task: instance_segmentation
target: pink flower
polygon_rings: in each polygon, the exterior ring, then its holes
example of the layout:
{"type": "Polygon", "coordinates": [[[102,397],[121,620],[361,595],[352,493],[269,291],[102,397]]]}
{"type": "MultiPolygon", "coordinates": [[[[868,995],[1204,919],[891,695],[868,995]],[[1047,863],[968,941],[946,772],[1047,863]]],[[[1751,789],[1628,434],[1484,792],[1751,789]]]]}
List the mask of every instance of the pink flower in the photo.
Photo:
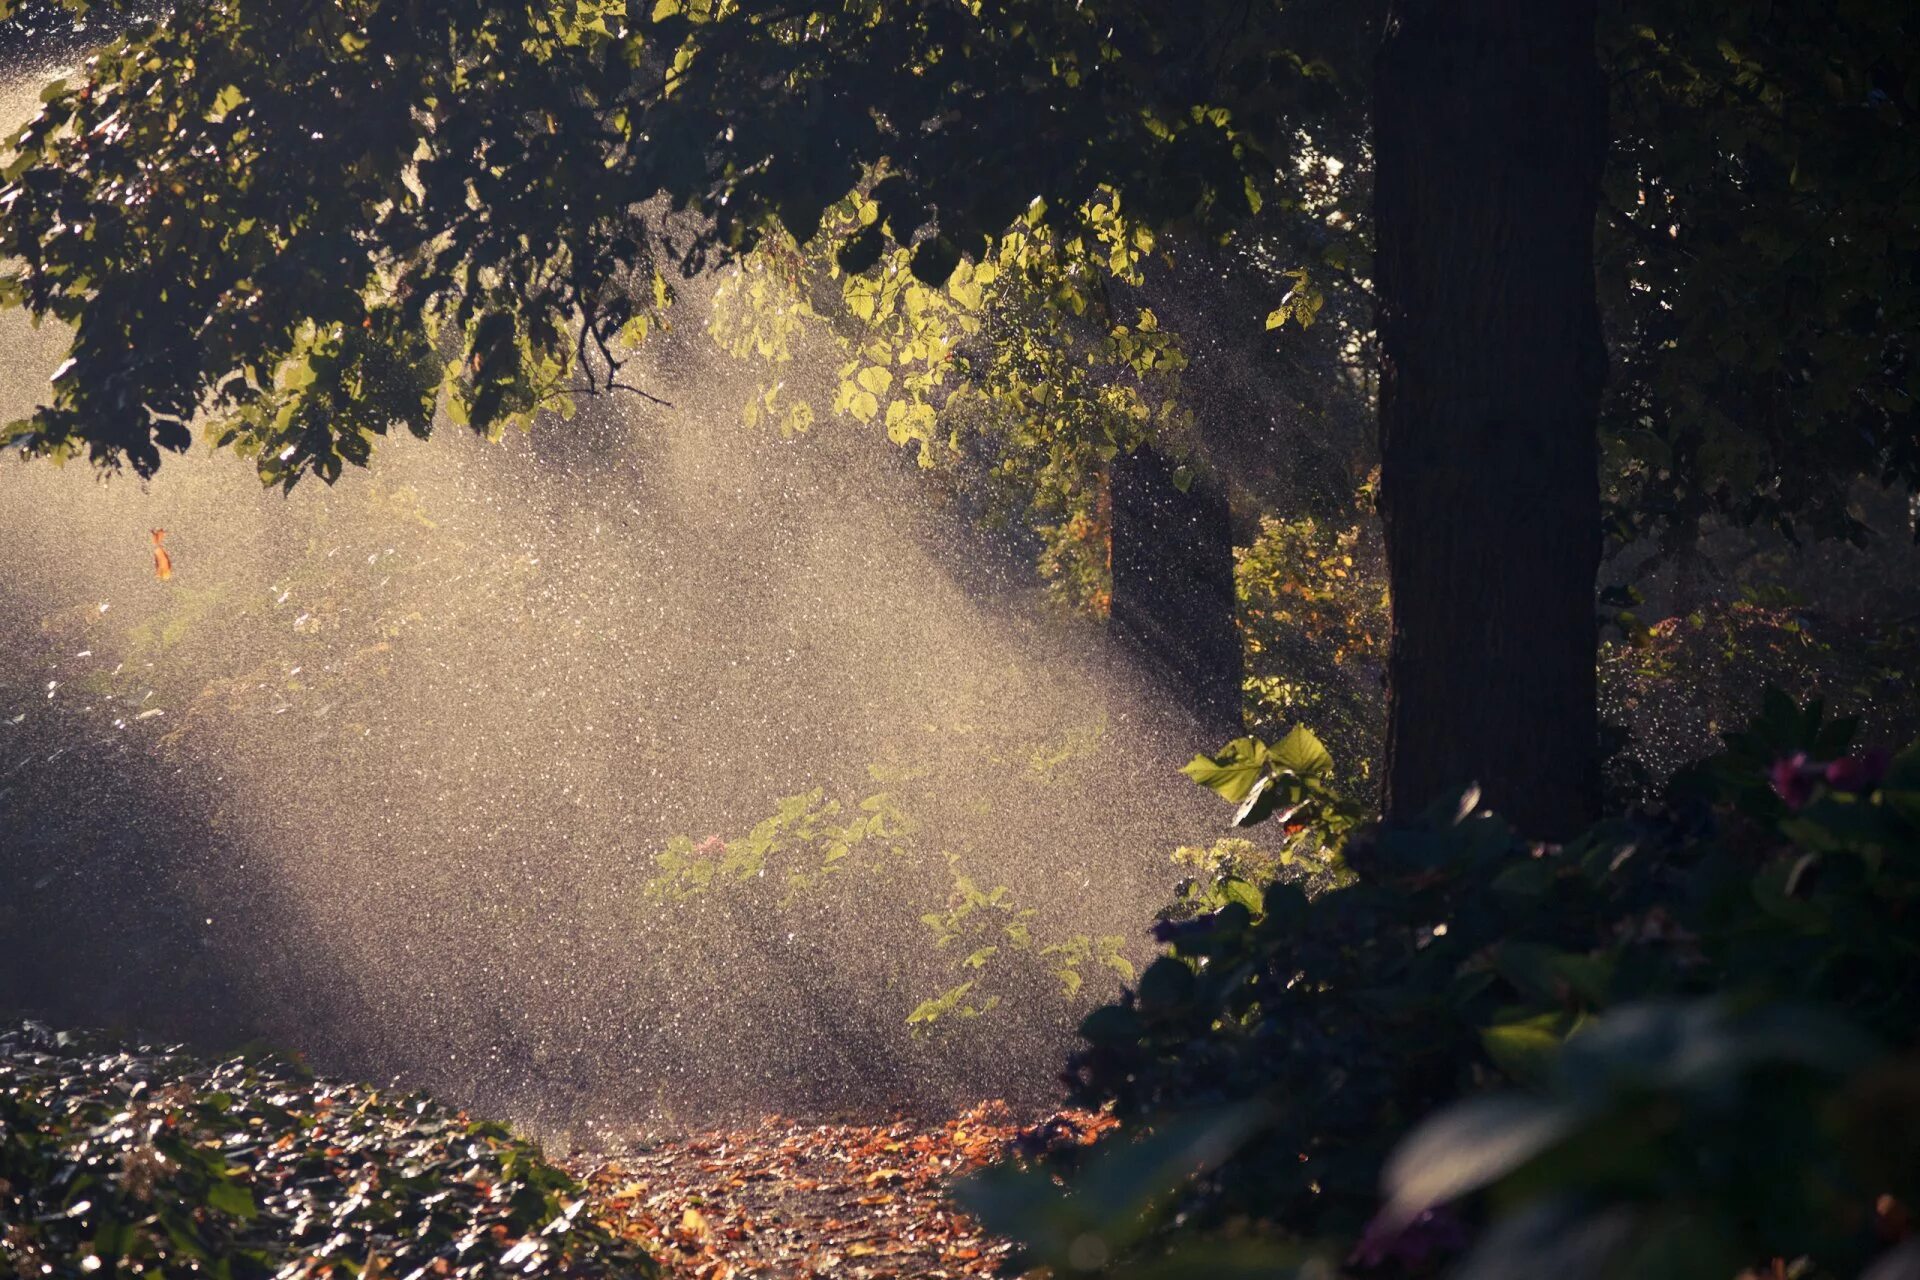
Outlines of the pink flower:
{"type": "Polygon", "coordinates": [[[1891,763],[1891,754],[1885,747],[1875,747],[1859,755],[1843,757],[1832,762],[1826,768],[1824,776],[1828,784],[1837,790],[1854,793],[1868,792],[1885,778],[1891,763]]]}
{"type": "Polygon", "coordinates": [[[1348,1264],[1371,1269],[1394,1261],[1408,1267],[1418,1268],[1441,1256],[1462,1251],[1470,1243],[1465,1223],[1445,1208],[1429,1208],[1408,1221],[1391,1225],[1378,1215],[1368,1223],[1348,1260],[1348,1264]]]}
{"type": "Polygon", "coordinates": [[[708,836],[694,848],[695,854],[704,857],[717,857],[725,852],[726,844],[722,837],[716,833],[708,836]]]}
{"type": "Polygon", "coordinates": [[[1822,766],[1810,762],[1803,751],[1779,758],[1769,769],[1769,777],[1773,788],[1791,810],[1798,810],[1811,800],[1815,781],[1822,776],[1822,766]]]}

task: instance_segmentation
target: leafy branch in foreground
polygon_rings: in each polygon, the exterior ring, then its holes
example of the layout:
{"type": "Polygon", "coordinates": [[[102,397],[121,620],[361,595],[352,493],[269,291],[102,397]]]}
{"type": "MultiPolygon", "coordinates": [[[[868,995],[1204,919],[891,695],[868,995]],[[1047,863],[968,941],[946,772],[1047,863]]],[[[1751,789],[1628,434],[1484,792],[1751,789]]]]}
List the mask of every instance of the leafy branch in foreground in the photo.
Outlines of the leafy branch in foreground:
{"type": "MultiPolygon", "coordinates": [[[[1240,1275],[1291,1275],[1335,1258],[1366,1274],[1716,1276],[1798,1260],[1793,1275],[1848,1277],[1909,1235],[1920,1192],[1910,1151],[1920,1120],[1913,1053],[1920,1050],[1920,949],[1908,924],[1920,902],[1920,743],[1900,754],[1852,749],[1853,726],[1774,694],[1720,755],[1677,777],[1662,811],[1608,820],[1562,846],[1523,842],[1469,790],[1411,822],[1346,832],[1330,841],[1343,875],[1311,896],[1289,880],[1236,885],[1209,913],[1162,922],[1167,950],[1122,999],[1089,1015],[1072,1065],[1080,1104],[1111,1106],[1133,1130],[1169,1130],[1228,1105],[1256,1108],[1215,1160],[1161,1181],[1143,1218],[1138,1196],[1075,1199],[1081,1275],[1155,1275],[1235,1241],[1240,1275]]],[[[1188,766],[1190,774],[1250,815],[1268,790],[1285,789],[1272,811],[1286,814],[1321,768],[1309,744],[1242,741],[1188,766]]],[[[1051,1261],[1050,1227],[1009,1225],[1051,1261]]],[[[1095,1189],[1119,1173],[1087,1167],[1068,1187],[1095,1189]]],[[[1108,1157],[1116,1166],[1139,1158],[1122,1146],[1108,1157]]]]}

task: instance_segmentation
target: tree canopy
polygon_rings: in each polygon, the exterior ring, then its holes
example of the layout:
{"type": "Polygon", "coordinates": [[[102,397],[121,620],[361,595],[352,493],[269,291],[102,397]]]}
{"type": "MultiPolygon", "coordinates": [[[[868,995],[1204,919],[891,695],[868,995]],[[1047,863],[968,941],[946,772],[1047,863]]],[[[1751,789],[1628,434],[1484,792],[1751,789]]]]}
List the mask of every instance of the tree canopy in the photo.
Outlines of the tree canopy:
{"type": "MultiPolygon", "coordinates": [[[[1094,413],[1095,438],[1019,443],[1052,472],[1049,518],[1066,529],[1112,453],[1186,427],[1172,394],[1107,404],[1142,379],[1180,372],[1179,327],[1144,305],[1154,290],[1137,272],[1150,248],[1234,239],[1254,296],[1226,319],[1252,339],[1330,311],[1346,318],[1339,349],[1299,381],[1346,375],[1384,334],[1388,368],[1483,373],[1480,391],[1415,389],[1408,427],[1387,436],[1382,505],[1422,508],[1388,558],[1478,520],[1477,546],[1454,568],[1401,566],[1433,586],[1439,655],[1481,651],[1474,628],[1499,636],[1554,637],[1565,671],[1550,681],[1568,726],[1568,795],[1590,757],[1591,558],[1583,546],[1603,516],[1614,537],[1660,534],[1683,551],[1705,520],[1761,521],[1793,534],[1866,536],[1852,486],[1863,478],[1911,489],[1920,475],[1915,412],[1914,113],[1920,108],[1912,15],[1886,0],[1836,0],[1807,8],[1739,0],[1674,8],[1635,0],[1573,13],[1549,35],[1530,8],[1495,0],[1343,6],[1325,0],[1258,0],[1185,11],[1139,0],[974,0],[884,7],[873,0],[184,0],[161,18],[104,12],[117,33],[50,89],[0,175],[3,298],[74,327],[48,401],[5,438],[30,455],[83,456],[145,475],[198,431],[255,459],[263,480],[332,479],[401,426],[421,436],[444,414],[488,434],[619,380],[630,344],[646,336],[670,305],[677,275],[773,247],[839,277],[848,309],[906,323],[883,368],[863,335],[834,406],[907,442],[933,440],[957,377],[915,333],[909,291],[886,292],[903,266],[961,327],[1014,318],[966,380],[985,393],[989,414],[1070,393],[1094,413]],[[1491,405],[1553,327],[1518,319],[1516,282],[1544,278],[1526,237],[1551,235],[1565,251],[1528,307],[1549,318],[1599,310],[1614,375],[1600,398],[1599,347],[1541,369],[1540,396],[1506,416],[1570,421],[1542,471],[1542,436],[1428,421],[1441,401],[1491,405]],[[1480,133],[1438,130],[1436,105],[1460,97],[1455,123],[1528,117],[1536,125],[1482,149],[1503,183],[1592,135],[1575,203],[1549,220],[1505,200],[1497,182],[1452,182],[1427,190],[1380,171],[1393,153],[1459,176],[1480,133]],[[1521,548],[1573,548],[1540,572],[1566,588],[1553,620],[1493,621],[1473,569],[1521,548]],[[1597,60],[1606,79],[1605,114],[1574,127],[1557,101],[1514,96],[1503,108],[1493,72],[1535,63],[1550,43],[1562,73],[1538,72],[1541,96],[1597,60]],[[1491,220],[1474,263],[1436,237],[1442,210],[1491,220]],[[1058,309],[1100,300],[1095,348],[1048,330],[1058,309]],[[1414,503],[1426,458],[1459,458],[1464,482],[1414,503]],[[1366,312],[1412,321],[1423,356],[1393,351],[1392,326],[1367,331],[1366,312]],[[1510,495],[1541,493],[1540,510],[1567,527],[1549,539],[1510,495]],[[1303,176],[1330,158],[1354,175],[1330,195],[1303,176]],[[1448,268],[1413,291],[1391,262],[1448,268]],[[1126,308],[1107,305],[1109,284],[1140,289],[1126,308]]],[[[1523,728],[1483,696],[1494,674],[1449,676],[1465,699],[1448,715],[1420,714],[1437,740],[1484,719],[1516,763],[1538,760],[1523,728]]],[[[1404,646],[1395,646],[1393,685],[1414,688],[1404,646]]],[[[1466,768],[1503,773],[1465,748],[1466,768]]]]}
{"type": "Polygon", "coordinates": [[[6,172],[4,252],[23,264],[8,296],[77,326],[72,360],[55,379],[52,403],[12,432],[31,453],[76,452],[150,473],[204,412],[279,483],[366,460],[374,437],[396,425],[426,433],[438,397],[477,430],[491,430],[573,388],[594,389],[617,371],[619,344],[643,333],[672,290],[666,269],[752,248],[776,225],[803,243],[817,232],[826,209],[866,182],[880,213],[840,246],[846,268],[870,267],[890,241],[911,246],[914,274],[937,283],[1038,205],[1046,223],[1077,233],[1100,193],[1121,191],[1139,217],[1222,227],[1257,206],[1286,139],[1269,127],[1325,91],[1326,68],[1291,52],[1272,20],[1164,23],[1148,5],[1045,3],[924,7],[883,16],[879,6],[665,3],[629,15],[621,4],[241,4],[218,0],[138,22],[89,60],[84,80],[53,86],[6,172]],[[1229,81],[1241,102],[1270,101],[1271,112],[1235,115],[1212,101],[1229,81]]]}

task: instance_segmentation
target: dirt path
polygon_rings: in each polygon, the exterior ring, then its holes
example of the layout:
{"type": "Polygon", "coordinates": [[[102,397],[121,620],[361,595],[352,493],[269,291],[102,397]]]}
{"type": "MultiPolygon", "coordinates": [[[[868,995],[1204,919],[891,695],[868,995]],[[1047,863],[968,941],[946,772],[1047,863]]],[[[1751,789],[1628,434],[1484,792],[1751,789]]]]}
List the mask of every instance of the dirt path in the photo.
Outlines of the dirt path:
{"type": "Polygon", "coordinates": [[[1088,1113],[1062,1113],[1034,1125],[1020,1125],[1002,1103],[986,1103],[939,1126],[904,1121],[877,1125],[805,1125],[772,1116],[749,1128],[709,1132],[657,1143],[597,1162],[576,1162],[574,1171],[588,1183],[601,1216],[617,1229],[649,1241],[674,1276],[698,1278],[840,1276],[866,1280],[900,1277],[926,1280],[991,1274],[1010,1246],[983,1236],[975,1224],[945,1202],[943,1187],[950,1178],[999,1159],[1011,1147],[1092,1141],[1114,1122],[1088,1113]]]}

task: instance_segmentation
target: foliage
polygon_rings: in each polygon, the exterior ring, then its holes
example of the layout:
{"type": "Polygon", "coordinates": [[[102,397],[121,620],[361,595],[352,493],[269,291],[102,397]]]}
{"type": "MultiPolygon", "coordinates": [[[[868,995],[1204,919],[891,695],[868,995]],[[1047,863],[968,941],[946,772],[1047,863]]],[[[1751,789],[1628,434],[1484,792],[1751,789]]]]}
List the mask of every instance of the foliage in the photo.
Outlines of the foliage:
{"type": "Polygon", "coordinates": [[[1488,1191],[1491,1221],[1460,1266],[1462,1274],[1498,1274],[1551,1262],[1555,1274],[1572,1278],[1732,1276],[1766,1259],[1793,1260],[1801,1275],[1848,1275],[1907,1229],[1899,1217],[1920,1189],[1909,1148],[1897,1155],[1894,1143],[1911,1140],[1920,1121],[1910,1059],[1876,1061],[1876,1045],[1845,1020],[1815,1008],[1777,1003],[1743,1009],[1718,1000],[1629,1004],[1608,1013],[1565,1042],[1544,1094],[1500,1093],[1461,1102],[1423,1123],[1395,1152],[1385,1173],[1389,1205],[1377,1235],[1390,1238],[1394,1220],[1488,1191]]]}
{"type": "Polygon", "coordinates": [[[658,1273],[649,1256],[593,1221],[583,1189],[505,1128],[449,1111],[425,1099],[314,1079],[293,1068],[248,1058],[205,1064],[176,1051],[107,1049],[29,1022],[0,1033],[0,1222],[6,1259],[22,1274],[75,1277],[91,1274],[246,1277],[307,1275],[326,1270],[358,1276],[648,1276],[658,1273]]]}
{"type": "Polygon", "coordinates": [[[1332,851],[1317,839],[1312,828],[1303,826],[1276,852],[1241,838],[1221,838],[1208,847],[1183,846],[1174,850],[1173,863],[1188,873],[1176,887],[1176,898],[1163,914],[1166,920],[1185,920],[1209,914],[1235,901],[1257,910],[1262,886],[1284,878],[1310,882],[1310,891],[1338,882],[1347,874],[1332,851]]]}
{"type": "Polygon", "coordinates": [[[1920,222],[1909,177],[1920,164],[1913,124],[1920,107],[1920,36],[1912,6],[1868,0],[1808,7],[1733,0],[1686,6],[1631,0],[1610,7],[1602,38],[1612,73],[1615,144],[1603,197],[1600,265],[1616,369],[1605,413],[1614,518],[1625,532],[1665,528],[1670,546],[1686,546],[1710,513],[1825,537],[1866,536],[1848,488],[1857,476],[1911,490],[1920,468],[1920,374],[1912,337],[1920,328],[1920,222]]]}
{"type": "MultiPolygon", "coordinates": [[[[1920,732],[1920,704],[1911,657],[1920,639],[1912,622],[1835,615],[1836,592],[1819,601],[1779,587],[1742,586],[1731,601],[1708,601],[1681,614],[1643,623],[1634,608],[1615,611],[1598,655],[1601,702],[1615,739],[1609,763],[1609,785],[1622,804],[1651,802],[1674,772],[1712,747],[1727,726],[1742,723],[1758,712],[1762,690],[1771,683],[1801,702],[1819,698],[1859,716],[1875,737],[1894,740],[1920,732]]],[[[1847,593],[1862,589],[1863,573],[1848,574],[1847,593]]]]}
{"type": "Polygon", "coordinates": [[[1336,848],[1358,820],[1359,809],[1342,799],[1332,787],[1333,758],[1317,737],[1304,726],[1297,726],[1272,746],[1254,737],[1235,739],[1214,755],[1195,756],[1181,771],[1225,800],[1238,806],[1232,825],[1243,828],[1274,819],[1293,835],[1308,833],[1319,846],[1336,848]]]}
{"type": "MultiPolygon", "coordinates": [[[[1495,1208],[1576,1190],[1588,1205],[1699,1206],[1662,1248],[1713,1249],[1746,1265],[1813,1252],[1818,1274],[1847,1274],[1871,1253],[1876,1198],[1909,1196],[1911,1175],[1888,1169],[1868,1130],[1832,1131],[1812,1123],[1826,1105],[1882,1107],[1886,1124],[1915,1124],[1914,1101],[1854,1070],[1876,1056],[1847,1044],[1913,1047],[1920,1021],[1915,942],[1903,923],[1920,901],[1920,751],[1846,754],[1854,727],[1773,693],[1750,728],[1728,736],[1725,752],[1677,778],[1663,813],[1608,821],[1563,847],[1524,844],[1469,791],[1407,825],[1354,832],[1338,849],[1351,878],[1311,897],[1286,880],[1248,887],[1209,915],[1161,924],[1169,949],[1122,999],[1089,1015],[1072,1069],[1078,1097],[1138,1124],[1248,1101],[1264,1107],[1232,1155],[1205,1177],[1166,1185],[1187,1228],[1247,1215],[1288,1241],[1354,1246],[1368,1266],[1402,1259],[1415,1214],[1432,1209],[1471,1225],[1478,1204],[1404,1190],[1423,1183],[1404,1169],[1474,1167],[1504,1188],[1495,1208]],[[1543,1087],[1556,1080],[1562,1102],[1513,1104],[1483,1114],[1547,1116],[1577,1098],[1581,1125],[1541,1122],[1531,1146],[1437,1126],[1396,1166],[1400,1196],[1381,1213],[1381,1173],[1394,1146],[1435,1110],[1494,1088],[1543,1087]],[[1802,1175],[1815,1159],[1858,1176],[1828,1183],[1802,1175]],[[1821,1031],[1832,1018],[1861,1032],[1821,1031]]],[[[1241,741],[1188,770],[1247,814],[1262,779],[1290,776],[1257,741],[1241,741]]],[[[1466,1243],[1469,1231],[1429,1221],[1417,1231],[1466,1243]]],[[[1534,1249],[1546,1219],[1528,1219],[1534,1249]]]]}
{"type": "Polygon", "coordinates": [[[924,1027],[952,1014],[967,1019],[991,1012],[1004,997],[991,993],[991,978],[1005,969],[1008,958],[1035,957],[1061,982],[1061,995],[1069,1000],[1081,993],[1087,982],[1083,975],[1099,967],[1130,980],[1137,972],[1125,953],[1126,939],[1118,935],[1073,934],[1046,944],[1035,938],[1035,908],[1017,908],[1006,884],[986,892],[962,871],[960,858],[947,854],[952,888],[944,908],[923,914],[920,921],[934,933],[934,947],[960,957],[959,970],[974,973],[940,995],[921,1002],[907,1018],[910,1026],[924,1027]]]}
{"type": "Polygon", "coordinates": [[[1358,520],[1344,529],[1307,516],[1288,519],[1262,515],[1257,536],[1249,546],[1236,549],[1236,579],[1247,669],[1246,692],[1255,727],[1300,720],[1318,725],[1360,779],[1370,777],[1381,754],[1380,727],[1384,718],[1384,670],[1390,619],[1379,525],[1371,513],[1371,482],[1360,491],[1358,520]]]}
{"type": "Polygon", "coordinates": [[[1088,1157],[1068,1151],[1076,1170],[1070,1183],[1063,1184],[1046,1166],[1026,1167],[1008,1162],[967,1179],[956,1187],[956,1197],[991,1231],[1021,1244],[1011,1266],[1057,1276],[1098,1275],[1117,1280],[1183,1280],[1195,1276],[1287,1276],[1314,1257],[1315,1250],[1252,1238],[1184,1242],[1171,1253],[1142,1249],[1157,1231],[1163,1230],[1178,1208],[1177,1188],[1192,1177],[1211,1172],[1243,1145],[1258,1123],[1258,1109],[1244,1105],[1171,1120],[1143,1137],[1111,1137],[1088,1157]]]}
{"type": "Polygon", "coordinates": [[[657,873],[644,884],[643,893],[660,901],[683,901],[722,884],[763,881],[771,868],[782,906],[835,877],[851,873],[882,874],[890,864],[909,856],[913,823],[884,792],[864,798],[845,822],[839,822],[843,807],[819,790],[781,798],[774,814],[755,825],[745,837],[729,842],[715,836],[696,844],[690,837],[676,836],[653,858],[657,873]]]}
{"type": "Polygon", "coordinates": [[[913,980],[940,973],[943,987],[902,1009],[906,1024],[921,1034],[993,1014],[1012,999],[1027,1013],[1050,1003],[1032,981],[1040,974],[1051,977],[1056,998],[1070,1010],[1083,1009],[1102,987],[1088,988],[1089,977],[1104,970],[1109,981],[1136,977],[1125,937],[1049,931],[1033,907],[1020,905],[1008,884],[984,886],[970,873],[968,859],[949,851],[929,852],[918,841],[918,825],[894,795],[880,791],[846,807],[819,789],[778,800],[775,812],[738,839],[674,837],[652,858],[654,873],[640,887],[645,898],[656,904],[706,905],[804,923],[806,948],[826,966],[849,929],[871,931],[880,921],[917,921],[924,952],[901,970],[913,980]]]}
{"type": "Polygon", "coordinates": [[[1123,215],[1117,194],[1104,191],[1081,215],[1084,230],[1063,236],[1044,221],[1044,204],[1031,205],[977,262],[962,261],[943,283],[917,280],[906,248],[887,251],[863,274],[850,274],[829,248],[845,235],[881,225],[896,182],[885,176],[827,212],[821,236],[805,247],[774,238],[736,265],[716,292],[712,333],[732,355],[762,362],[777,380],[746,405],[748,426],[771,422],[786,434],[807,430],[825,408],[864,424],[880,425],[945,486],[968,500],[991,527],[1020,529],[1038,537],[1040,572],[1063,604],[1100,614],[1109,593],[1104,475],[1107,462],[1145,442],[1190,450],[1191,417],[1180,401],[1183,348],[1150,308],[1131,300],[1157,242],[1151,227],[1123,215]],[[798,343],[812,340],[839,356],[829,405],[820,405],[786,380],[798,343]]]}
{"type": "Polygon", "coordinates": [[[662,262],[697,271],[712,255],[748,251],[776,228],[803,245],[817,237],[826,212],[887,163],[878,216],[839,242],[841,266],[858,275],[897,245],[915,278],[938,285],[1030,211],[1061,235],[1080,235],[1102,192],[1119,192],[1145,223],[1225,228],[1252,212],[1290,144],[1282,113],[1324,95],[1326,73],[1290,10],[1166,23],[1153,5],[1030,0],[880,13],[862,0],[808,7],[676,0],[632,10],[598,0],[520,7],[454,0],[408,10],[367,0],[315,16],[278,5],[192,0],[158,21],[139,19],[89,60],[82,83],[53,85],[4,172],[2,255],[21,260],[6,298],[78,326],[72,359],[54,381],[54,401],[10,432],[28,450],[153,469],[206,412],[280,484],[366,460],[373,439],[396,424],[424,434],[439,403],[477,430],[492,431],[551,400],[612,385],[623,344],[657,321],[668,294],[662,262]],[[1238,114],[1214,100],[1226,85],[1248,105],[1238,114]],[[674,222],[651,198],[700,216],[674,222]]]}

